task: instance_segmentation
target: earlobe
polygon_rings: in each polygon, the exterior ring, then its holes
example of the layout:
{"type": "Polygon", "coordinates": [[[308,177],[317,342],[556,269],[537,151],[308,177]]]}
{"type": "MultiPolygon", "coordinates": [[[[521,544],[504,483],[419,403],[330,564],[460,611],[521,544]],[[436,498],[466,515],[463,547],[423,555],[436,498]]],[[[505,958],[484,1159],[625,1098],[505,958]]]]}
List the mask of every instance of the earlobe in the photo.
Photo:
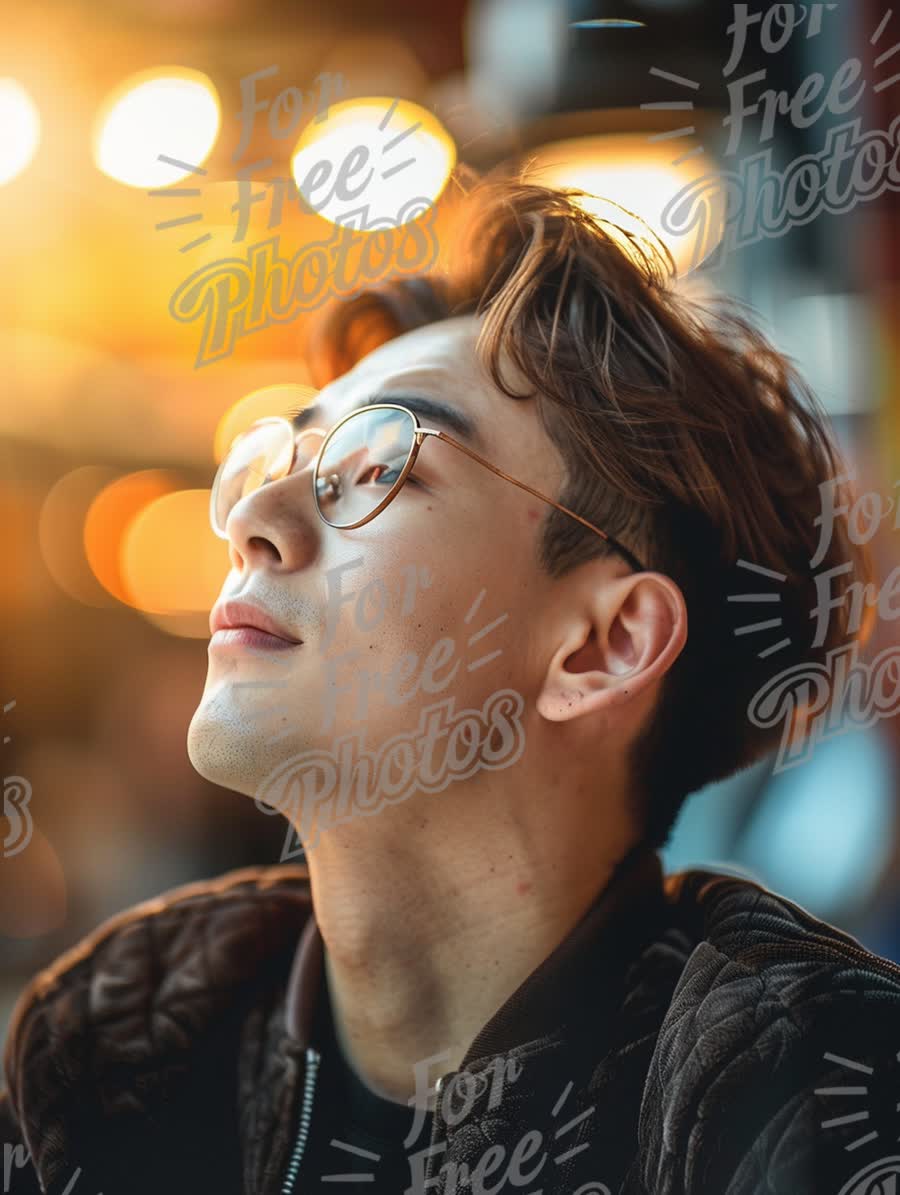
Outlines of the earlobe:
{"type": "Polygon", "coordinates": [[[569,632],[554,654],[535,704],[538,712],[549,721],[566,721],[593,713],[608,713],[625,707],[663,676],[683,649],[687,633],[687,615],[683,595],[674,581],[660,573],[643,573],[626,577],[591,591],[596,595],[589,610],[565,629],[569,632]]]}
{"type": "Polygon", "coordinates": [[[617,699],[616,690],[611,688],[590,689],[586,676],[573,676],[573,684],[560,684],[554,690],[546,686],[539,695],[536,704],[537,712],[550,721],[565,721],[581,716],[585,713],[614,705],[617,699]]]}

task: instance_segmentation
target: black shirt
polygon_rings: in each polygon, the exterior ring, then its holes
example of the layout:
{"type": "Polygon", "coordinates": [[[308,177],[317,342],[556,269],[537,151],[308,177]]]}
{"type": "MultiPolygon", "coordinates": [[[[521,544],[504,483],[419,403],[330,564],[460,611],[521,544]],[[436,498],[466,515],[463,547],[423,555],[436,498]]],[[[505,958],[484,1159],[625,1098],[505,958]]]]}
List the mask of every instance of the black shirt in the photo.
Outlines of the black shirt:
{"type": "Polygon", "coordinates": [[[381,1096],[367,1086],[347,1062],[335,1033],[326,983],[317,1010],[313,1041],[321,1056],[315,1087],[308,1139],[294,1191],[304,1195],[335,1195],[339,1192],[356,1191],[363,1195],[401,1195],[412,1185],[411,1155],[427,1149],[431,1136],[433,1114],[381,1096]],[[408,1141],[414,1127],[418,1126],[415,1138],[408,1141]]]}

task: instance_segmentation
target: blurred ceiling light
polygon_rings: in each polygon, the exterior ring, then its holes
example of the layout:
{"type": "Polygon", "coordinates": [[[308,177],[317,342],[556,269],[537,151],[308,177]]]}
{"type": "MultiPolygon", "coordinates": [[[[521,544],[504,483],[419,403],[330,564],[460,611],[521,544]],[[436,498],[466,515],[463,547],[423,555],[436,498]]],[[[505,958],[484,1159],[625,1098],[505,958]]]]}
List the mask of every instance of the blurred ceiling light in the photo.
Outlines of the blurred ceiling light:
{"type": "Polygon", "coordinates": [[[605,18],[597,18],[575,21],[570,24],[570,28],[581,29],[590,29],[637,28],[645,26],[645,22],[627,19],[605,18]]]}
{"type": "Polygon", "coordinates": [[[305,201],[324,218],[336,224],[362,211],[365,224],[386,227],[406,223],[422,215],[422,200],[429,205],[438,199],[456,162],[455,142],[437,118],[426,109],[412,102],[388,97],[371,97],[345,101],[331,106],[325,120],[311,122],[300,137],[291,160],[292,174],[305,201]]]}
{"type": "Polygon", "coordinates": [[[217,140],[221,119],[219,99],[215,87],[206,75],[188,68],[168,67],[144,71],[128,78],[104,101],[94,126],[94,158],[99,169],[116,180],[134,187],[162,187],[196,173],[206,173],[201,168],[217,140]]]}
{"type": "Polygon", "coordinates": [[[148,504],[128,526],[122,544],[120,561],[122,576],[134,603],[149,614],[185,614],[209,611],[217,598],[230,566],[228,545],[214,535],[209,525],[210,490],[192,489],[167,494],[148,504]]]}
{"type": "Polygon", "coordinates": [[[33,158],[40,140],[40,118],[36,107],[25,88],[13,78],[1,78],[0,83],[0,186],[8,183],[23,171],[33,158]]]}
{"type": "Polygon", "coordinates": [[[84,546],[87,559],[96,578],[111,595],[128,606],[136,604],[122,576],[120,562],[122,541],[132,521],[147,505],[165,494],[177,491],[181,483],[177,475],[161,470],[145,470],[116,479],[97,494],[90,506],[84,521],[84,546]]]}
{"type": "Polygon", "coordinates": [[[303,384],[285,383],[267,386],[253,391],[237,402],[222,415],[216,430],[214,444],[214,458],[217,463],[221,462],[227,450],[236,437],[250,426],[255,420],[272,415],[285,415],[289,412],[313,404],[319,392],[314,388],[303,384]]]}
{"type": "Polygon", "coordinates": [[[717,175],[704,160],[701,146],[691,138],[669,139],[653,144],[645,134],[612,134],[579,137],[543,145],[530,154],[522,176],[528,181],[558,188],[576,188],[589,193],[580,205],[593,216],[608,222],[607,231],[628,250],[629,240],[610,225],[617,225],[652,246],[645,223],[671,252],[679,276],[691,271],[710,255],[721,241],[725,226],[726,206],[724,190],[716,184],[717,175]],[[702,186],[702,200],[709,207],[702,245],[695,224],[682,236],[668,230],[663,223],[664,210],[675,197],[699,194],[701,179],[710,183],[702,186]]]}

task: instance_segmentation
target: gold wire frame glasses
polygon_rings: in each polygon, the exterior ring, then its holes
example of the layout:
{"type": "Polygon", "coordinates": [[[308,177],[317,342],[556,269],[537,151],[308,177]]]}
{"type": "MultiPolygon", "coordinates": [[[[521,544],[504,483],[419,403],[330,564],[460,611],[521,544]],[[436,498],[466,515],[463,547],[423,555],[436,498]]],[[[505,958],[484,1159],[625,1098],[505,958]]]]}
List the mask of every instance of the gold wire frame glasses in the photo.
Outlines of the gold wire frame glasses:
{"type": "Polygon", "coordinates": [[[361,407],[343,417],[327,433],[318,427],[296,431],[288,418],[277,416],[262,418],[236,437],[215,475],[210,500],[210,522],[216,535],[226,540],[225,523],[235,503],[261,485],[290,475],[296,462],[299,444],[311,437],[324,437],[316,454],[303,465],[313,464],[312,483],[317,513],[324,523],[344,531],[363,526],[380,514],[396,497],[416,463],[418,452],[428,435],[453,446],[490,471],[579,522],[614,547],[636,572],[647,571],[639,560],[617,540],[565,506],[505,472],[444,431],[420,426],[416,413],[395,403],[380,403],[361,407]],[[391,473],[397,474],[387,487],[361,483],[363,478],[377,482],[391,473]]]}

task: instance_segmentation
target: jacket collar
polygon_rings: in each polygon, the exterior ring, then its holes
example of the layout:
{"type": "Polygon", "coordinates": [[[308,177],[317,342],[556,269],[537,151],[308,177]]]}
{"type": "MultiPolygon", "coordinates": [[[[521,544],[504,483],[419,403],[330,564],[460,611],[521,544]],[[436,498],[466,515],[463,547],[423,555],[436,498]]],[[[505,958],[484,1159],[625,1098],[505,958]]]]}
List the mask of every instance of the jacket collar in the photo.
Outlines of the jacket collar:
{"type": "MultiPolygon", "coordinates": [[[[661,859],[655,850],[639,844],[618,863],[610,879],[574,928],[520,985],[476,1035],[460,1065],[465,1068],[478,1059],[501,1054],[536,1039],[547,1038],[589,1017],[595,1025],[599,1008],[614,999],[627,962],[651,936],[666,903],[661,859]]],[[[313,912],[304,927],[292,967],[286,997],[286,1027],[288,1035],[303,1048],[312,1043],[313,1026],[319,999],[327,999],[327,988],[323,980],[324,944],[313,912]]]]}

